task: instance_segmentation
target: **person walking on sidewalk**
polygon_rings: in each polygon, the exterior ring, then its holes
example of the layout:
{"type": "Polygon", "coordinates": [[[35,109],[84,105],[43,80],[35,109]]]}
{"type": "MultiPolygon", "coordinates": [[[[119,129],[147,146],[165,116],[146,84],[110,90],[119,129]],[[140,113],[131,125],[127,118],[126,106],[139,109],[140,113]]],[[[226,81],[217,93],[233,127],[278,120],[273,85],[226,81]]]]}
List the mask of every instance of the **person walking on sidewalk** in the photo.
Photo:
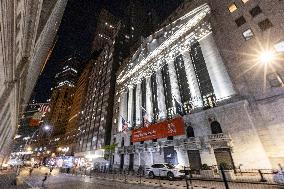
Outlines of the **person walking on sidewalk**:
{"type": "Polygon", "coordinates": [[[33,171],[33,167],[31,168],[30,168],[29,172],[29,176],[31,176],[33,171]]]}
{"type": "Polygon", "coordinates": [[[49,173],[51,176],[53,169],[53,167],[51,165],[50,169],[50,173],[49,173]]]}
{"type": "Polygon", "coordinates": [[[44,179],[42,181],[42,187],[44,187],[44,184],[47,179],[48,175],[48,173],[45,173],[44,179]]]}

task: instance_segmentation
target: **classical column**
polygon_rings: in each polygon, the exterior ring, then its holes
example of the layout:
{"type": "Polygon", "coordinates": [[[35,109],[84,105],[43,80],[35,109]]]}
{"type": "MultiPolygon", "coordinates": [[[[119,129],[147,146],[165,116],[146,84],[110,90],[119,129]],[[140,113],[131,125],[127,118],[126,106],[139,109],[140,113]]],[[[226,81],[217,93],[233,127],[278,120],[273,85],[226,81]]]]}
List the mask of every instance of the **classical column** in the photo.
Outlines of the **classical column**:
{"type": "Polygon", "coordinates": [[[150,122],[152,122],[153,112],[152,94],[151,81],[151,77],[146,77],[146,110],[148,114],[148,118],[150,122]]]}
{"type": "MultiPolygon", "coordinates": [[[[170,80],[171,90],[172,96],[174,101],[174,98],[179,102],[181,102],[180,92],[179,90],[178,81],[177,77],[174,63],[174,59],[167,59],[168,68],[170,80]]],[[[175,104],[174,102],[172,103],[175,104]]]]}
{"type": "Polygon", "coordinates": [[[166,105],[165,102],[166,102],[165,99],[163,83],[162,75],[161,70],[157,70],[156,73],[157,92],[157,99],[159,114],[159,119],[165,119],[167,115],[166,105]]]}
{"type": "Polygon", "coordinates": [[[120,95],[119,110],[119,121],[118,126],[119,124],[118,131],[122,131],[122,119],[123,117],[126,121],[127,119],[127,94],[124,90],[123,93],[122,91],[120,95]]]}
{"type": "Polygon", "coordinates": [[[135,106],[136,110],[136,125],[138,126],[140,125],[142,121],[141,116],[141,112],[142,100],[141,87],[141,83],[137,83],[136,88],[136,108],[135,106]]]}
{"type": "Polygon", "coordinates": [[[128,117],[127,115],[128,119],[128,123],[129,123],[131,127],[133,124],[132,122],[133,118],[132,120],[133,116],[133,109],[134,111],[133,104],[133,86],[129,86],[128,89],[128,117]]]}
{"type": "Polygon", "coordinates": [[[231,81],[224,64],[221,56],[219,52],[212,33],[211,33],[199,41],[200,45],[203,55],[208,71],[214,91],[217,101],[220,100],[228,98],[236,93],[234,89],[231,81]]]}
{"type": "Polygon", "coordinates": [[[182,53],[185,69],[187,80],[188,86],[189,84],[189,88],[191,95],[192,101],[194,108],[202,107],[203,105],[201,94],[199,87],[198,82],[194,69],[190,55],[189,51],[184,51],[182,53]]]}
{"type": "Polygon", "coordinates": [[[154,160],[153,153],[151,150],[150,154],[151,160],[151,164],[154,164],[154,160]]]}

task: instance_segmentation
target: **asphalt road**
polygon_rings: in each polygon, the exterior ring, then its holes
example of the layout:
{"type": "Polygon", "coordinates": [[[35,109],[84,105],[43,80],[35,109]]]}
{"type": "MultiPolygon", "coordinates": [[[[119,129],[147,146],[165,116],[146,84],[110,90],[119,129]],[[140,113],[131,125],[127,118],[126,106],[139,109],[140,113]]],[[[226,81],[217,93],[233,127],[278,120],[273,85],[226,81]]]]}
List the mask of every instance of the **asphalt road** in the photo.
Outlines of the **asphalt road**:
{"type": "MultiPolygon", "coordinates": [[[[47,181],[44,184],[44,188],[51,189],[117,189],[150,189],[154,188],[175,189],[186,189],[186,184],[184,180],[170,181],[163,179],[150,179],[142,177],[140,182],[140,178],[128,176],[126,179],[123,175],[118,176],[116,175],[96,174],[91,177],[87,176],[76,176],[65,174],[60,174],[57,169],[53,170],[51,175],[48,175],[47,181]]],[[[34,169],[30,177],[29,173],[29,169],[22,169],[18,182],[21,187],[17,187],[18,189],[37,188],[42,188],[42,179],[44,178],[44,174],[50,171],[44,167],[40,169],[34,169]],[[23,184],[27,183],[29,187],[23,184]]],[[[190,189],[225,189],[223,182],[206,181],[192,180],[192,187],[189,186],[190,189]]],[[[237,183],[229,183],[230,189],[275,189],[284,188],[279,186],[257,184],[237,183]]],[[[13,189],[16,187],[9,185],[11,183],[9,182],[0,185],[0,189],[13,189]]]]}

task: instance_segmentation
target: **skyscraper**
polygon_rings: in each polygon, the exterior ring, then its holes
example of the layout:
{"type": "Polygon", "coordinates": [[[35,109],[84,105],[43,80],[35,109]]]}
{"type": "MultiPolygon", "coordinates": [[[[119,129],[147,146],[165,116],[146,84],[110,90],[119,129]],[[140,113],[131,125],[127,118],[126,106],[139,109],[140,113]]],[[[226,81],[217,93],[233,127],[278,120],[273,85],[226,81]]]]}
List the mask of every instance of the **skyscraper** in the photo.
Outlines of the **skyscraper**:
{"type": "Polygon", "coordinates": [[[77,141],[77,137],[79,132],[79,126],[80,116],[84,116],[82,111],[81,110],[84,105],[85,101],[85,96],[86,96],[90,73],[92,65],[90,63],[88,64],[87,64],[80,76],[75,86],[71,105],[70,112],[68,119],[68,122],[66,126],[66,133],[64,138],[62,144],[68,147],[69,147],[70,151],[68,152],[72,153],[74,152],[74,148],[77,141]]]}
{"type": "Polygon", "coordinates": [[[76,57],[71,57],[67,59],[64,63],[62,70],[55,75],[56,81],[55,88],[65,85],[74,86],[78,77],[79,73],[78,69],[80,65],[81,61],[78,57],[74,56],[76,57]]]}
{"type": "Polygon", "coordinates": [[[101,50],[99,56],[89,61],[92,66],[88,86],[87,93],[85,97],[85,102],[82,108],[82,113],[80,117],[78,142],[76,148],[76,156],[83,156],[100,153],[100,149],[104,146],[110,143],[112,108],[114,91],[115,79],[116,78],[115,74],[117,69],[125,54],[125,48],[121,48],[121,45],[126,45],[126,44],[117,40],[121,36],[125,37],[126,36],[120,33],[122,25],[110,13],[103,9],[99,18],[98,26],[94,41],[94,50],[101,50]]]}

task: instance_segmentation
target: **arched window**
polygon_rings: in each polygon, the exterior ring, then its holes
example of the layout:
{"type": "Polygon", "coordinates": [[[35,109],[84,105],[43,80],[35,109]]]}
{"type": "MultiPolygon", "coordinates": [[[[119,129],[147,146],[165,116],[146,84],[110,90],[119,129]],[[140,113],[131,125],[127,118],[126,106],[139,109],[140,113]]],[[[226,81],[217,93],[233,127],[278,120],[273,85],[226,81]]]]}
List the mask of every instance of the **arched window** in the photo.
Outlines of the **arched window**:
{"type": "Polygon", "coordinates": [[[188,138],[191,137],[195,137],[194,133],[194,129],[190,126],[188,126],[186,130],[186,134],[188,138]]]}
{"type": "Polygon", "coordinates": [[[218,121],[214,121],[212,122],[211,123],[211,130],[212,134],[217,134],[222,133],[222,131],[220,123],[218,121]]]}

